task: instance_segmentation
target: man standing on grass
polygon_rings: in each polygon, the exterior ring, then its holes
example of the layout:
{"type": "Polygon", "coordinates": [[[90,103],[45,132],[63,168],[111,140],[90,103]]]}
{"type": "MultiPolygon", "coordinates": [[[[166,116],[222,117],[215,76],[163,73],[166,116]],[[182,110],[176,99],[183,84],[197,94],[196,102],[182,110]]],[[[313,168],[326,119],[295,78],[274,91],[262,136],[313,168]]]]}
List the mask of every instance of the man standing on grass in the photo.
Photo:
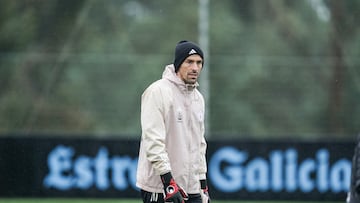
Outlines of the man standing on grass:
{"type": "Polygon", "coordinates": [[[166,66],[161,79],[151,84],[144,92],[141,99],[141,121],[142,133],[139,154],[139,158],[136,184],[141,190],[141,195],[144,203],[149,203],[153,202],[160,203],[166,202],[183,203],[193,203],[210,202],[207,188],[206,175],[207,171],[205,154],[207,145],[204,136],[204,130],[205,106],[203,96],[198,90],[198,79],[204,63],[203,52],[195,43],[188,41],[180,41],[175,48],[175,56],[174,63],[166,66]]]}

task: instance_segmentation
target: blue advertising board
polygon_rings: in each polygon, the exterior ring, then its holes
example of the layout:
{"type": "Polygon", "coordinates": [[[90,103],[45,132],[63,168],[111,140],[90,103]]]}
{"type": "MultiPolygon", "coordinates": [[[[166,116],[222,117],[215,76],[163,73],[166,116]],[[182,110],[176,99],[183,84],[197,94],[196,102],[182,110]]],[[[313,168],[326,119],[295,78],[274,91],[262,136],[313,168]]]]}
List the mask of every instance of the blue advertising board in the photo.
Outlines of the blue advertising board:
{"type": "MultiPolygon", "coordinates": [[[[344,201],[350,185],[351,161],[354,150],[355,143],[349,142],[327,142],[269,141],[265,142],[243,141],[224,141],[210,140],[208,144],[207,163],[210,192],[213,199],[246,200],[285,200],[344,201]]],[[[2,137],[0,141],[0,197],[55,197],[120,198],[139,198],[139,189],[135,187],[139,140],[115,139],[95,139],[75,138],[71,139],[57,138],[20,138],[2,137]]]]}

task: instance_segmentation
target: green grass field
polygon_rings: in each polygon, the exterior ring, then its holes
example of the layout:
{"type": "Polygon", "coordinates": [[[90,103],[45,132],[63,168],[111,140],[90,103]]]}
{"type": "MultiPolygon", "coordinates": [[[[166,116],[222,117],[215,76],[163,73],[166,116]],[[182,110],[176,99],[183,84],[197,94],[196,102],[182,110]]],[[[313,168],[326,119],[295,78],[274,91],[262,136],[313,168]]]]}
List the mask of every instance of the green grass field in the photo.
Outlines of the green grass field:
{"type": "MultiPolygon", "coordinates": [[[[79,199],[53,198],[43,198],[39,199],[27,198],[22,199],[14,198],[0,198],[0,203],[142,203],[140,199],[83,199],[77,198],[79,199]]],[[[213,200],[212,203],[280,203],[278,202],[285,203],[294,203],[294,201],[241,201],[229,201],[213,200]]],[[[295,202],[298,203],[341,203],[339,202],[312,202],[309,201],[305,202],[295,202]]]]}

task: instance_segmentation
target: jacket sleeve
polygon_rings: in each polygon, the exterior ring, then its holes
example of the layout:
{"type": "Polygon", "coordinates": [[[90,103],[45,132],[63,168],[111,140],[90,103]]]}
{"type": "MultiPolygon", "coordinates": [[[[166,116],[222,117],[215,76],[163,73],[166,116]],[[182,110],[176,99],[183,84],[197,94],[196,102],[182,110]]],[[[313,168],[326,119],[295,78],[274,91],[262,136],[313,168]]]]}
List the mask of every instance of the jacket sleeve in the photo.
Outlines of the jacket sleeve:
{"type": "Polygon", "coordinates": [[[199,176],[199,180],[203,180],[206,179],[207,167],[206,156],[207,144],[204,136],[203,135],[201,144],[200,149],[200,151],[201,155],[199,176]]]}
{"type": "MultiPolygon", "coordinates": [[[[201,155],[200,159],[200,167],[199,176],[200,180],[202,180],[206,179],[207,167],[206,155],[207,149],[207,143],[205,137],[205,129],[204,125],[205,121],[205,115],[203,115],[204,120],[203,121],[202,126],[203,124],[201,135],[202,136],[201,139],[200,151],[201,155]]],[[[200,94],[202,102],[203,113],[204,111],[205,113],[205,105],[203,96],[200,94]]]]}
{"type": "Polygon", "coordinates": [[[141,117],[142,137],[142,141],[144,143],[146,154],[147,159],[152,165],[158,175],[161,175],[171,171],[168,155],[166,151],[165,144],[166,132],[164,120],[164,104],[161,93],[161,89],[152,87],[146,90],[142,96],[141,103],[141,117]]]}

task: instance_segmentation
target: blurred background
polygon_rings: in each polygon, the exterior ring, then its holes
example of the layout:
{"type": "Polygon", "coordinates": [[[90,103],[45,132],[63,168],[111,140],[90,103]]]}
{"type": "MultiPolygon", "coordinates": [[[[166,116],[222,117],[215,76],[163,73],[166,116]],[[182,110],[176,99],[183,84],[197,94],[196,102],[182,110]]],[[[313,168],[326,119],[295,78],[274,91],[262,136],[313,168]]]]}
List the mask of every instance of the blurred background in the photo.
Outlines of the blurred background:
{"type": "Polygon", "coordinates": [[[136,0],[2,0],[0,10],[0,136],[29,136],[33,135],[54,136],[114,137],[138,139],[141,133],[140,122],[140,97],[145,88],[152,82],[160,78],[165,65],[172,63],[176,42],[186,39],[199,43],[206,52],[205,65],[200,82],[200,88],[207,101],[207,139],[294,139],[307,140],[328,139],[351,140],[359,133],[360,115],[360,25],[360,0],[339,1],[335,0],[305,0],[301,1],[287,0],[224,0],[174,1],[160,0],[154,1],[136,0]]]}

